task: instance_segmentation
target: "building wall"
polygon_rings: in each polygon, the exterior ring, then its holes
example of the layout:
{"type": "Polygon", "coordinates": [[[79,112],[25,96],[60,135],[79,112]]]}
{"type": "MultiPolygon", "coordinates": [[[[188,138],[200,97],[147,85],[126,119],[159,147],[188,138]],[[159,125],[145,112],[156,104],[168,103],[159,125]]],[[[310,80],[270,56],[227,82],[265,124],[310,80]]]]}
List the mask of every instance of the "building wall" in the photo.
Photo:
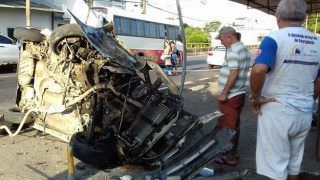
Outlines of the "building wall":
{"type": "Polygon", "coordinates": [[[257,29],[249,29],[245,30],[246,29],[237,31],[241,33],[241,41],[245,44],[243,45],[256,46],[260,45],[262,39],[271,32],[271,30],[257,29]]]}
{"type": "MultiPolygon", "coordinates": [[[[241,33],[241,43],[242,41],[244,45],[249,46],[256,46],[260,45],[262,39],[272,31],[268,29],[239,29],[241,30],[237,30],[237,32],[241,33]]],[[[213,47],[222,45],[220,41],[221,40],[216,40],[215,38],[218,34],[218,32],[213,32],[210,34],[211,38],[211,43],[213,47]]]]}
{"type": "MultiPolygon", "coordinates": [[[[24,9],[4,8],[0,8],[0,33],[8,36],[8,32],[7,28],[24,27],[25,27],[26,23],[25,15],[25,11],[24,9]]],[[[33,10],[32,12],[31,10],[31,25],[32,27],[41,28],[47,28],[51,30],[52,30],[52,12],[38,11],[33,10]]]]}

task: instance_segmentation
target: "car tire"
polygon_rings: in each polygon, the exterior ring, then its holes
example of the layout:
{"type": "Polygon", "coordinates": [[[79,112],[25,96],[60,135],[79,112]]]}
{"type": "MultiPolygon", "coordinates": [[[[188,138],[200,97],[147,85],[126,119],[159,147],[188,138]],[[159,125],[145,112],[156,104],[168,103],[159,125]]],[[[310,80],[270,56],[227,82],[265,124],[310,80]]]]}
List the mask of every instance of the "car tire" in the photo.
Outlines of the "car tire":
{"type": "Polygon", "coordinates": [[[62,40],[67,37],[85,37],[79,25],[77,24],[66,24],[64,25],[59,27],[53,31],[50,37],[50,44],[52,48],[52,49],[56,54],[60,54],[60,50],[59,50],[58,46],[61,40],[62,40]]]}
{"type": "Polygon", "coordinates": [[[214,67],[214,65],[208,64],[208,68],[211,69],[215,68],[214,67]]]}
{"type": "Polygon", "coordinates": [[[73,156],[86,163],[91,164],[99,168],[103,169],[111,166],[116,164],[118,161],[115,144],[116,140],[116,139],[113,132],[113,134],[109,134],[109,136],[101,141],[101,139],[96,141],[91,144],[90,144],[85,140],[85,136],[80,132],[73,134],[72,136],[69,144],[72,148],[73,156]]]}
{"type": "Polygon", "coordinates": [[[14,37],[17,39],[28,41],[41,42],[44,38],[45,36],[42,34],[41,34],[39,29],[30,28],[32,29],[30,29],[26,28],[18,27],[14,29],[14,37]]]}

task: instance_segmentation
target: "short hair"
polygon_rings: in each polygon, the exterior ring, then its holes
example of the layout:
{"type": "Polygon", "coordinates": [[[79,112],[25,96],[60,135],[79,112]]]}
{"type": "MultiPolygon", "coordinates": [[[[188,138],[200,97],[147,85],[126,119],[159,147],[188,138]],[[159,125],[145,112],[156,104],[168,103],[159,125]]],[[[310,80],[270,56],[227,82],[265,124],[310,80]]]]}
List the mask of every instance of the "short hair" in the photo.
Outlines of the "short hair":
{"type": "Polygon", "coordinates": [[[237,32],[236,31],[235,37],[236,35],[237,40],[240,41],[241,39],[241,33],[237,32]]]}
{"type": "Polygon", "coordinates": [[[307,5],[305,1],[306,0],[281,0],[278,5],[276,10],[276,14],[278,15],[281,20],[288,21],[304,21],[307,15],[306,10],[307,12],[307,5]]]}

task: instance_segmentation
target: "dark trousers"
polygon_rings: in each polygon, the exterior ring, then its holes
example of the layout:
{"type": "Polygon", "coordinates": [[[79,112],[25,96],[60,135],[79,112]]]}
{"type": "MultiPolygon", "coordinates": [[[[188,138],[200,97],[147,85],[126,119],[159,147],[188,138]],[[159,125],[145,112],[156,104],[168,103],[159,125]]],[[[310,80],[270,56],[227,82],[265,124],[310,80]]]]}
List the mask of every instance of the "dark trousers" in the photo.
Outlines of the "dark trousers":
{"type": "Polygon", "coordinates": [[[234,146],[230,152],[234,155],[237,151],[238,144],[240,132],[240,115],[242,111],[243,107],[245,103],[245,94],[241,94],[241,95],[236,96],[229,99],[225,102],[218,102],[218,105],[219,109],[224,115],[218,119],[218,124],[219,128],[230,128],[236,131],[236,133],[232,139],[232,144],[233,142],[234,146]]]}

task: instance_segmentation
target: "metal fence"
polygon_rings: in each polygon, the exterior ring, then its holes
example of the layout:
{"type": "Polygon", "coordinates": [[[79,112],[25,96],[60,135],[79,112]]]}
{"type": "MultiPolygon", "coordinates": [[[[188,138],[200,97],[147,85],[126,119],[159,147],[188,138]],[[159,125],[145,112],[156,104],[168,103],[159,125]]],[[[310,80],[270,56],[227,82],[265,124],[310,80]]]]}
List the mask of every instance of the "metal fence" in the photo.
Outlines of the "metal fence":
{"type": "MultiPolygon", "coordinates": [[[[188,43],[186,44],[187,48],[187,55],[189,56],[206,55],[207,55],[208,51],[210,51],[212,48],[212,44],[210,43],[188,43]]],[[[258,45],[246,45],[247,49],[249,50],[253,49],[257,49],[258,47],[258,45]]]]}
{"type": "Polygon", "coordinates": [[[186,44],[187,50],[187,52],[188,56],[205,55],[212,49],[212,47],[211,43],[188,43],[186,44]]]}

